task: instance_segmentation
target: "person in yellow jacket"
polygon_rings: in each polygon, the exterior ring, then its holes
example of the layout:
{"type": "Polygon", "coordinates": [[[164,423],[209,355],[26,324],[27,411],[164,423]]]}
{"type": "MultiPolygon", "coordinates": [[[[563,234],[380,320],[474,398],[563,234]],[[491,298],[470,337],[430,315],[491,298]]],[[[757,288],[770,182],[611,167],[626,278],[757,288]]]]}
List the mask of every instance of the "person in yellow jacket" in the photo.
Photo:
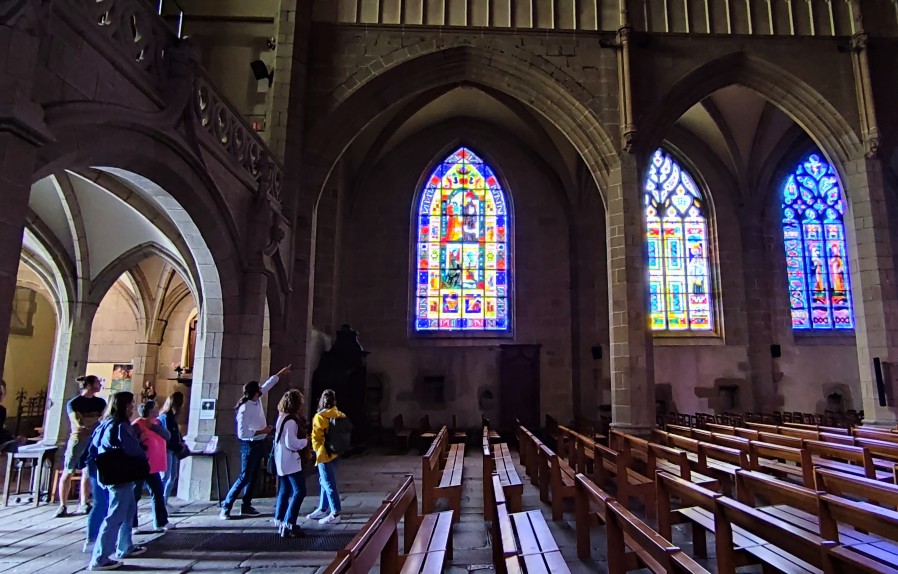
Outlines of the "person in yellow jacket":
{"type": "Polygon", "coordinates": [[[318,405],[318,412],[314,415],[311,437],[313,449],[316,455],[316,465],[319,473],[320,495],[318,508],[306,517],[309,520],[317,520],[321,525],[341,523],[341,508],[340,497],[336,481],[335,466],[337,454],[330,452],[326,444],[325,438],[332,419],[343,418],[347,416],[337,409],[335,391],[328,389],[322,392],[318,405]]]}

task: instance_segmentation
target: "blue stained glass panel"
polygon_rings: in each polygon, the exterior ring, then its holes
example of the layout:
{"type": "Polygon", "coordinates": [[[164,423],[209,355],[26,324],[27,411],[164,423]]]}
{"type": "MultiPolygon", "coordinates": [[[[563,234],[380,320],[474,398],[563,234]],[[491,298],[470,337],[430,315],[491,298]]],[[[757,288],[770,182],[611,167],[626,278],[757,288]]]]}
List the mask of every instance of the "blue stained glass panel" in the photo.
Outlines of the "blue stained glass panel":
{"type": "Polygon", "coordinates": [[[789,295],[793,330],[847,330],[855,328],[849,280],[848,257],[844,228],[844,203],[834,168],[822,158],[822,154],[814,152],[801,161],[787,179],[782,190],[782,220],[789,295]]]}

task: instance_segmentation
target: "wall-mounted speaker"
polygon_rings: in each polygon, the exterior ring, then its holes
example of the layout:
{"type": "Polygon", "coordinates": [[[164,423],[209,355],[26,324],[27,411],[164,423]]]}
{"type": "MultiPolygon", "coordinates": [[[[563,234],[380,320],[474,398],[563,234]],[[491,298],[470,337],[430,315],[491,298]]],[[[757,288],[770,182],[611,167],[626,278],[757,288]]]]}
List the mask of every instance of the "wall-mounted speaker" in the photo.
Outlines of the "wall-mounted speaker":
{"type": "Polygon", "coordinates": [[[781,346],[778,344],[772,344],[770,347],[771,358],[780,358],[781,356],[781,346]]]}
{"type": "Polygon", "coordinates": [[[592,357],[594,360],[598,360],[602,359],[603,354],[602,353],[602,347],[600,346],[592,346],[591,349],[592,357]]]}

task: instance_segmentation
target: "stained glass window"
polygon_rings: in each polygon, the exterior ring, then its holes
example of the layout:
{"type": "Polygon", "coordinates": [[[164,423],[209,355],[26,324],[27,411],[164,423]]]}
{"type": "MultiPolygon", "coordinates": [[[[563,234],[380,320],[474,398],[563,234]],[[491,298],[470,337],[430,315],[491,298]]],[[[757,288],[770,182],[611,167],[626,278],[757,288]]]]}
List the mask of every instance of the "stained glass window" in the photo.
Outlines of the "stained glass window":
{"type": "Polygon", "coordinates": [[[667,153],[658,148],[652,155],[644,190],[644,204],[647,227],[647,239],[650,297],[650,327],[656,331],[687,332],[707,332],[713,330],[711,283],[709,269],[709,252],[708,223],[704,197],[691,176],[667,153]]]}
{"type": "Polygon", "coordinates": [[[784,185],[782,200],[783,228],[793,330],[845,330],[854,328],[844,223],[844,201],[834,169],[817,153],[812,153],[799,163],[784,185]]]}
{"type": "Polygon", "coordinates": [[[503,189],[493,170],[468,148],[462,146],[437,166],[426,183],[420,199],[418,218],[415,327],[417,331],[501,331],[510,329],[509,289],[510,285],[510,260],[508,246],[510,220],[503,189]]]}

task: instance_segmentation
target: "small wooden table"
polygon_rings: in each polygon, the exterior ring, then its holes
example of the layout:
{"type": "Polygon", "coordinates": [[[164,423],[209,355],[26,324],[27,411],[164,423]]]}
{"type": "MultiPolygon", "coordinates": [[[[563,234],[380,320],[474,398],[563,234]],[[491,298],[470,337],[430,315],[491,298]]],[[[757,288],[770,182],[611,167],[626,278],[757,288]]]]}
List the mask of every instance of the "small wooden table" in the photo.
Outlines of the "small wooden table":
{"type": "MultiPolygon", "coordinates": [[[[55,456],[58,449],[57,445],[49,445],[36,444],[21,446],[16,453],[6,453],[7,459],[7,465],[4,489],[4,506],[7,506],[11,493],[10,489],[14,465],[17,469],[16,494],[31,494],[34,500],[33,505],[38,507],[41,497],[41,488],[44,476],[43,470],[46,462],[49,461],[49,469],[48,478],[52,477],[55,461],[55,456]],[[27,467],[31,469],[31,490],[22,491],[22,475],[27,467]]],[[[49,499],[49,485],[47,493],[49,499]]]]}

